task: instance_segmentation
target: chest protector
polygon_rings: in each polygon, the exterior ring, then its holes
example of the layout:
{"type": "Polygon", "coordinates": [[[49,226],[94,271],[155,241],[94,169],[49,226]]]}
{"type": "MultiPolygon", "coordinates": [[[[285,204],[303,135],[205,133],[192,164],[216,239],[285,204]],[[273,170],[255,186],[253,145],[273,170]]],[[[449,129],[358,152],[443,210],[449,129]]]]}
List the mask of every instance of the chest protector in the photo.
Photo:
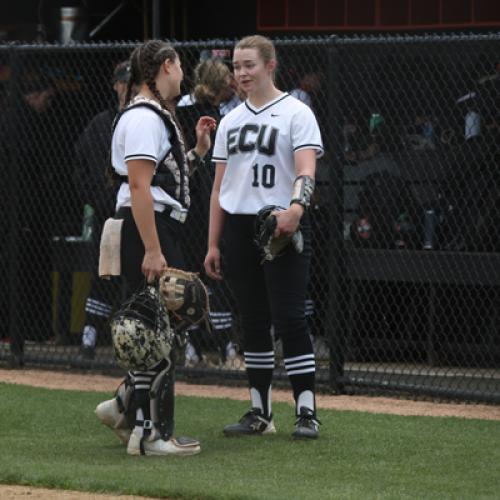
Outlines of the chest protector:
{"type": "MultiPolygon", "coordinates": [[[[171,147],[163,159],[159,162],[154,174],[151,185],[159,187],[164,190],[167,194],[177,201],[185,208],[189,208],[190,203],[189,184],[189,166],[186,156],[184,143],[182,134],[170,112],[164,109],[155,101],[137,96],[121,113],[117,115],[113,124],[113,133],[120,118],[128,111],[141,107],[145,107],[152,110],[161,118],[169,133],[171,147]]],[[[118,181],[128,183],[128,176],[118,174],[113,168],[113,178],[118,181]]]]}

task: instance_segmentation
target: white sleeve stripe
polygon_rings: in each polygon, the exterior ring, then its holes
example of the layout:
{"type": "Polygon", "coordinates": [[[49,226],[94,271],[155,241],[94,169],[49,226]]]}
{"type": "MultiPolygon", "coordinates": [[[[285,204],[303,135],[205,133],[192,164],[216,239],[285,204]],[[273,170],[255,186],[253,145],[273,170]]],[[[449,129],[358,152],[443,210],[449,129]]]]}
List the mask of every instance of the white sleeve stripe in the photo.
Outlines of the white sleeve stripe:
{"type": "Polygon", "coordinates": [[[212,161],[220,161],[227,162],[227,158],[221,157],[212,156],[212,161]]]}

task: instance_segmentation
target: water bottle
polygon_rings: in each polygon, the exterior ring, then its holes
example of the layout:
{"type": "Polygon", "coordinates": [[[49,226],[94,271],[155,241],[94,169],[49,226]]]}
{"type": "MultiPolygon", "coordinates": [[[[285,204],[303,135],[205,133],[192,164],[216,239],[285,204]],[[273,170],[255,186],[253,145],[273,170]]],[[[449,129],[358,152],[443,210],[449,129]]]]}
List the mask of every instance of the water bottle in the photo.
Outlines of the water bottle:
{"type": "Polygon", "coordinates": [[[428,148],[434,149],[434,127],[430,121],[426,121],[428,122],[425,122],[422,128],[422,135],[423,135],[425,139],[426,145],[428,148]]]}
{"type": "Polygon", "coordinates": [[[430,250],[434,249],[435,241],[436,228],[438,223],[438,215],[434,209],[425,209],[424,230],[424,235],[423,250],[430,250]]]}
{"type": "Polygon", "coordinates": [[[431,142],[433,141],[434,135],[434,128],[431,122],[428,121],[423,124],[422,129],[422,134],[424,138],[431,142]]]}
{"type": "Polygon", "coordinates": [[[374,134],[379,131],[377,129],[384,123],[384,119],[382,115],[378,113],[373,113],[370,117],[369,124],[369,130],[371,134],[374,134]]]}
{"type": "Polygon", "coordinates": [[[83,214],[82,235],[81,237],[82,241],[91,241],[93,237],[94,227],[94,218],[95,212],[93,208],[90,204],[85,204],[83,214]]]}
{"type": "Polygon", "coordinates": [[[416,228],[415,224],[412,221],[408,212],[402,212],[398,217],[394,226],[396,233],[395,247],[401,249],[410,248],[414,243],[416,228]]]}

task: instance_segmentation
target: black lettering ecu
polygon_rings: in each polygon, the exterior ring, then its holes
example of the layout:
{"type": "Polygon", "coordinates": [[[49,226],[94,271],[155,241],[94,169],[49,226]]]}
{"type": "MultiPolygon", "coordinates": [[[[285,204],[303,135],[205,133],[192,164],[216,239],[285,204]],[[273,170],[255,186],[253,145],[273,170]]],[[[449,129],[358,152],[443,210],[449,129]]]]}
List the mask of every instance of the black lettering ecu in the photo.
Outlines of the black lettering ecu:
{"type": "Polygon", "coordinates": [[[227,140],[228,156],[236,154],[239,152],[250,152],[256,149],[261,153],[270,156],[274,155],[276,150],[276,145],[279,129],[265,125],[260,125],[248,123],[242,126],[227,130],[227,140]]]}

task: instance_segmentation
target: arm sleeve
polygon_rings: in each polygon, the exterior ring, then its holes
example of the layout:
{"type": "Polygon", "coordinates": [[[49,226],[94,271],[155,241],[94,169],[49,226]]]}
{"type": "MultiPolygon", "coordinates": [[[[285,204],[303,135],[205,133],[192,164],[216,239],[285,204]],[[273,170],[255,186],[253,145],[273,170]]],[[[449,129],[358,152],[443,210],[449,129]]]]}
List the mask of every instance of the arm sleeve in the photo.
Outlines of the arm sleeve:
{"type": "Polygon", "coordinates": [[[291,126],[291,136],[294,152],[303,149],[311,149],[316,150],[317,157],[321,157],[324,151],[320,132],[318,124],[314,114],[311,109],[304,104],[299,111],[293,116],[291,126]]]}
{"type": "Polygon", "coordinates": [[[227,163],[227,154],[226,135],[225,131],[226,129],[225,125],[225,121],[226,120],[222,119],[217,130],[216,135],[214,149],[212,157],[212,161],[214,162],[227,163]]]}

